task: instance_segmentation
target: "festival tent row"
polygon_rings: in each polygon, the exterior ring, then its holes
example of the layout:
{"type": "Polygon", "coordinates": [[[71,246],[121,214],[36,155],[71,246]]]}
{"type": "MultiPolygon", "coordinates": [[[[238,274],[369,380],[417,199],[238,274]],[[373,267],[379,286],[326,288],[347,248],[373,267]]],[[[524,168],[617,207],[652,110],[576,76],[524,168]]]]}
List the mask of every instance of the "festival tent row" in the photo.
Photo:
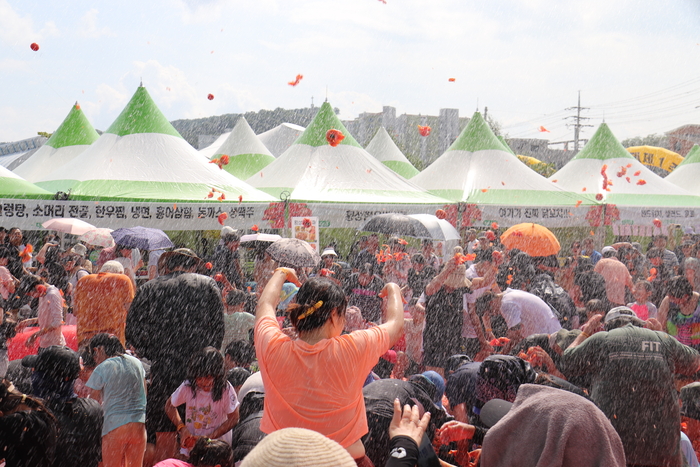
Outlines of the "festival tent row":
{"type": "Polygon", "coordinates": [[[247,202],[262,202],[272,200],[269,196],[253,188],[212,164],[207,163],[176,131],[153,102],[145,87],[139,86],[131,100],[114,122],[89,148],[72,160],[38,179],[36,184],[51,192],[70,193],[70,199],[134,201],[198,201],[206,198],[212,191],[217,197],[223,192],[228,200],[237,200],[240,195],[247,202]]]}
{"type": "Polygon", "coordinates": [[[276,198],[287,199],[294,203],[313,203],[319,211],[351,212],[367,210],[386,212],[399,209],[409,213],[432,212],[445,203],[444,199],[430,194],[402,178],[364,150],[339,120],[327,101],[320,108],[318,113],[298,140],[272,163],[245,181],[276,198]],[[330,146],[326,135],[329,130],[339,130],[345,137],[335,146],[330,146]]]}
{"type": "Polygon", "coordinates": [[[406,179],[410,179],[419,173],[419,172],[410,162],[397,146],[392,139],[384,127],[382,126],[375,135],[366,147],[366,151],[392,170],[406,179]]]}
{"type": "Polygon", "coordinates": [[[679,223],[685,225],[696,224],[695,219],[700,219],[700,197],[694,195],[665,179],[655,174],[629,153],[614,136],[607,124],[602,123],[585,147],[561,169],[549,178],[553,183],[567,190],[589,196],[593,195],[599,201],[605,204],[598,216],[592,215],[591,219],[602,219],[603,225],[610,225],[616,223],[650,225],[657,219],[663,222],[679,223]]]}
{"type": "MultiPolygon", "coordinates": [[[[278,157],[304,132],[304,127],[289,123],[283,123],[256,136],[274,157],[278,157]]],[[[210,159],[216,154],[222,154],[221,147],[231,134],[231,132],[226,132],[219,136],[213,143],[199,151],[205,158],[210,159]]]]}
{"type": "Polygon", "coordinates": [[[586,208],[597,204],[592,196],[568,192],[555,185],[523,164],[498,138],[492,131],[479,112],[476,112],[468,124],[447,151],[421,173],[412,178],[412,182],[433,194],[448,199],[453,203],[448,211],[450,217],[461,214],[460,226],[489,225],[493,221],[498,221],[505,225],[511,225],[523,222],[534,222],[553,227],[585,225],[586,208]]]}
{"type": "Polygon", "coordinates": [[[258,172],[276,159],[255,134],[244,117],[241,117],[238,121],[229,135],[211,158],[212,161],[227,155],[229,159],[229,163],[223,166],[225,170],[234,176],[242,180],[248,178],[252,175],[258,172]]]}
{"type": "Polygon", "coordinates": [[[47,142],[30,157],[12,170],[15,174],[31,182],[35,182],[49,176],[55,170],[71,161],[83,152],[98,139],[99,135],[88,120],[77,102],[72,107],[65,119],[52,135],[47,142]]]}

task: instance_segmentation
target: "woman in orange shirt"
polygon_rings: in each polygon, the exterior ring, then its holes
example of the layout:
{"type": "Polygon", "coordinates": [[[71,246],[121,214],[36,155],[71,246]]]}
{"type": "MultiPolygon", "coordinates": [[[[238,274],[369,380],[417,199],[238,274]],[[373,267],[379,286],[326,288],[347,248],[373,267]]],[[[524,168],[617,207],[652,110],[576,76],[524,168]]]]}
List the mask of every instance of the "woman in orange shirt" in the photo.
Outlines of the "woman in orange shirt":
{"type": "Polygon", "coordinates": [[[382,325],[341,335],[345,325],[346,297],[338,285],[324,277],[313,277],[301,286],[296,296],[296,303],[289,307],[290,319],[300,338],[294,340],[282,332],[275,317],[275,312],[282,286],[287,281],[299,284],[293,269],[277,268],[260,298],[256,314],[255,345],[266,393],[264,413],[260,429],[267,434],[286,427],[299,427],[314,430],[341,444],[360,465],[368,460],[360,438],[368,432],[362,389],[363,383],[378,360],[400,337],[403,327],[403,306],[399,287],[392,283],[386,285],[381,295],[387,297],[386,318],[382,325]]]}

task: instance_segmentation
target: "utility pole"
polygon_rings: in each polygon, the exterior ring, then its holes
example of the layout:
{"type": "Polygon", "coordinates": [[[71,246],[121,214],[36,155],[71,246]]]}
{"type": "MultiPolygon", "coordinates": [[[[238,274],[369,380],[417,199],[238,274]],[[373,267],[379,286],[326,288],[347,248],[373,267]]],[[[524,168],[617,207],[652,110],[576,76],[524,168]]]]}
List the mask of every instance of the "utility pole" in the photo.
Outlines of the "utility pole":
{"type": "Polygon", "coordinates": [[[571,118],[575,119],[575,123],[571,124],[567,124],[568,127],[573,125],[574,129],[574,151],[578,153],[579,147],[579,141],[580,129],[584,127],[591,127],[594,125],[588,125],[580,123],[583,120],[588,120],[588,117],[581,117],[581,110],[587,110],[590,108],[581,107],[580,92],[578,90],[578,105],[575,107],[566,108],[565,110],[576,110],[577,114],[574,116],[569,116],[564,118],[566,119],[571,118]]]}

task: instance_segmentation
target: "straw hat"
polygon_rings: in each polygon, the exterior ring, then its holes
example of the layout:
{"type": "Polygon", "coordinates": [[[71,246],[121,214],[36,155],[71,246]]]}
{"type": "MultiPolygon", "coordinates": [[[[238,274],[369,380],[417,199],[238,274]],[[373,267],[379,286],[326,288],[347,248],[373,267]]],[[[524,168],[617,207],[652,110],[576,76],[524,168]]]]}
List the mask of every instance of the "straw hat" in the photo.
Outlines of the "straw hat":
{"type": "Polygon", "coordinates": [[[301,428],[285,428],[274,432],[266,436],[242,461],[241,467],[356,467],[356,463],[347,451],[338,443],[316,432],[301,428]]]}

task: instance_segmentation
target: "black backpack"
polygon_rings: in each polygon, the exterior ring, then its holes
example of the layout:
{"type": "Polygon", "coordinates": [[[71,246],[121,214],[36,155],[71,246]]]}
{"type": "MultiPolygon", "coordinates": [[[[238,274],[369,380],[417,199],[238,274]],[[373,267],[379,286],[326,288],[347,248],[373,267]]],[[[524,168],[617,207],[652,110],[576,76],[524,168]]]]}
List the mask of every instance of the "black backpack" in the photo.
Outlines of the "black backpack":
{"type": "Polygon", "coordinates": [[[577,315],[576,307],[573,300],[565,290],[560,286],[547,274],[538,274],[531,282],[529,292],[539,297],[550,307],[564,329],[571,330],[573,325],[572,320],[577,315]]]}

